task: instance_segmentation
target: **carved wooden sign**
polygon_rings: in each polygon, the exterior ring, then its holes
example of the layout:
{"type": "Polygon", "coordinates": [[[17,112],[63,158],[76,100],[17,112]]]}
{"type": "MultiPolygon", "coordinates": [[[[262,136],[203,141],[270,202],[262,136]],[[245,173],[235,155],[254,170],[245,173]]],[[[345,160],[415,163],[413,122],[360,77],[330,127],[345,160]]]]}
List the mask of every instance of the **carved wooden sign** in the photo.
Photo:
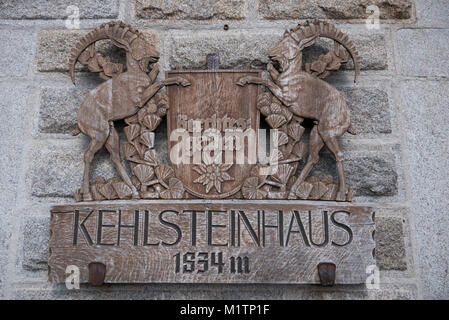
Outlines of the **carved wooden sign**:
{"type": "Polygon", "coordinates": [[[342,151],[336,139],[345,133],[356,134],[350,120],[350,111],[341,93],[322,79],[352,58],[357,78],[360,71],[360,59],[353,43],[332,24],[314,20],[288,30],[268,54],[273,62],[268,65],[269,81],[262,77],[262,70],[219,70],[216,64],[214,70],[173,70],[165,72],[165,80],[157,82],[159,51],[148,43],[139,31],[121,22],[110,22],[101,25],[86,35],[73,48],[70,59],[70,71],[73,82],[76,62],[81,62],[106,81],[87,95],[78,112],[78,125],[73,134],[83,133],[91,139],[85,152],[82,185],[74,194],[78,204],[52,207],[49,267],[49,280],[55,282],[65,281],[66,266],[73,265],[80,269],[81,281],[93,284],[139,282],[320,283],[324,285],[365,282],[367,266],[374,264],[374,207],[351,204],[353,193],[345,179],[342,151]],[[105,146],[120,176],[112,178],[91,177],[91,164],[96,152],[105,146]],[[319,37],[333,39],[335,49],[302,69],[302,50],[314,44],[319,37]],[[331,176],[309,176],[324,145],[333,153],[337,164],[337,181],[331,176]],[[126,66],[115,63],[95,52],[95,42],[106,39],[126,51],[126,66]],[[161,159],[155,149],[156,128],[167,118],[168,159],[161,159]],[[124,119],[126,141],[121,141],[114,123],[124,119]],[[313,124],[307,146],[303,121],[311,119],[313,124]],[[267,122],[268,131],[260,130],[261,117],[267,122]]]}
{"type": "Polygon", "coordinates": [[[318,263],[331,263],[336,265],[336,283],[362,283],[366,280],[365,268],[375,263],[373,252],[375,244],[373,237],[374,225],[374,213],[371,207],[324,203],[320,205],[308,202],[303,203],[284,201],[276,203],[251,201],[224,201],[217,203],[201,200],[170,203],[158,201],[133,203],[105,203],[55,207],[52,211],[50,244],[51,250],[49,258],[50,270],[49,275],[50,281],[61,282],[66,278],[66,265],[81,266],[81,280],[87,281],[89,261],[100,261],[106,265],[105,283],[169,282],[204,283],[210,282],[231,283],[320,283],[317,267],[318,263]]]}

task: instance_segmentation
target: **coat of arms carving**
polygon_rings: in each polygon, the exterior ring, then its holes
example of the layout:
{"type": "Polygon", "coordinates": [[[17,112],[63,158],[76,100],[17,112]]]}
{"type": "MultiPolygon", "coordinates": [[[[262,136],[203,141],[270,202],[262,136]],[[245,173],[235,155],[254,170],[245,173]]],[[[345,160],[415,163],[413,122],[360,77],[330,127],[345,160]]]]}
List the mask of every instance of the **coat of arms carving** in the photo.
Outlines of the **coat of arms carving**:
{"type": "Polygon", "coordinates": [[[324,79],[343,64],[353,60],[356,81],[360,71],[360,56],[348,36],[328,22],[310,21],[287,30],[268,53],[270,60],[266,70],[222,70],[218,68],[165,71],[164,81],[159,80],[159,51],[145,40],[143,33],[118,20],[100,25],[78,41],[70,55],[70,76],[75,83],[75,65],[79,62],[106,80],[87,95],[79,108],[76,128],[72,135],[85,134],[90,140],[84,155],[84,167],[81,186],[74,194],[78,204],[53,207],[52,214],[49,264],[51,281],[61,281],[67,264],[81,263],[83,281],[99,284],[106,282],[226,282],[320,283],[327,286],[336,283],[362,283],[365,278],[365,267],[374,264],[374,210],[372,206],[350,204],[354,195],[345,178],[344,154],[337,139],[346,133],[355,134],[349,108],[342,94],[324,79]],[[108,179],[91,176],[91,167],[95,154],[105,146],[119,176],[108,179]],[[319,160],[319,151],[326,146],[336,160],[336,174],[323,177],[311,176],[312,170],[319,160]],[[311,63],[303,64],[303,50],[313,45],[321,37],[334,41],[334,49],[311,63]],[[96,52],[95,43],[101,40],[109,40],[126,53],[126,64],[116,63],[96,52]],[[168,159],[163,159],[155,148],[155,139],[166,139],[168,159]],[[167,137],[162,137],[156,129],[167,120],[167,137]],[[121,140],[116,123],[120,119],[125,123],[121,140]],[[305,140],[306,122],[310,128],[310,136],[305,140]],[[123,273],[119,265],[126,265],[129,270],[123,273]],[[278,259],[288,259],[289,263],[278,263],[278,259]]]}
{"type": "Polygon", "coordinates": [[[272,80],[261,79],[261,70],[215,70],[169,71],[162,83],[157,82],[159,52],[147,42],[139,31],[121,22],[112,22],[101,25],[81,39],[71,52],[70,73],[74,82],[74,68],[77,61],[88,66],[91,71],[98,72],[106,81],[86,97],[78,112],[78,127],[73,134],[83,133],[91,139],[84,156],[84,169],[82,186],[76,193],[76,200],[83,201],[121,199],[183,199],[196,198],[219,199],[229,198],[246,199],[299,199],[351,201],[353,192],[346,184],[343,162],[344,154],[336,139],[347,132],[355,135],[350,119],[350,111],[342,94],[322,79],[351,59],[354,63],[356,80],[360,71],[360,59],[354,45],[348,37],[329,23],[314,21],[287,30],[281,39],[269,52],[271,62],[267,67],[272,80]],[[182,128],[189,137],[183,140],[184,146],[176,151],[190,154],[179,155],[174,164],[163,164],[154,151],[155,130],[167,114],[170,152],[175,143],[169,139],[174,130],[182,128]],[[104,146],[108,149],[119,176],[106,181],[100,176],[90,185],[90,166],[95,153],[104,146]],[[338,183],[330,176],[322,178],[308,176],[319,158],[319,151],[325,146],[333,153],[337,164],[338,183]],[[275,154],[270,153],[268,163],[260,163],[259,120],[260,114],[276,133],[275,154]],[[126,50],[126,66],[112,63],[108,59],[95,52],[95,41],[109,39],[118,47],[126,50]],[[303,66],[302,51],[316,42],[319,37],[331,38],[335,43],[334,50],[303,66]],[[113,121],[122,119],[126,122],[125,132],[128,141],[121,146],[113,121]],[[302,125],[306,118],[313,121],[308,150],[302,139],[305,129],[302,125]],[[205,146],[220,148],[220,154],[204,156],[205,146]],[[132,171],[128,173],[120,158],[121,149],[132,171]],[[235,152],[225,159],[225,151],[230,148],[235,152]],[[166,94],[159,90],[167,85],[166,94]],[[238,164],[238,155],[245,158],[238,164]],[[259,84],[268,89],[265,93],[259,84]],[[275,162],[276,168],[270,168],[275,162]]]}

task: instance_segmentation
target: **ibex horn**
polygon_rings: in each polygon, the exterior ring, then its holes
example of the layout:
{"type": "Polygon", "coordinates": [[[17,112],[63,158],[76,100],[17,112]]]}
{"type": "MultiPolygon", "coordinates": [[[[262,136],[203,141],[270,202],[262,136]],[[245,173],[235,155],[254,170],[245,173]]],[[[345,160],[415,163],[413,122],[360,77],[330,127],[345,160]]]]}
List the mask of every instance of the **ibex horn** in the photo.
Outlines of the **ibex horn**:
{"type": "Polygon", "coordinates": [[[96,28],[80,39],[80,41],[72,48],[69,60],[69,70],[71,78],[73,83],[75,83],[75,78],[74,74],[76,62],[83,51],[88,47],[97,41],[107,39],[112,39],[116,40],[120,43],[128,42],[126,43],[130,44],[136,37],[134,36],[138,31],[126,24],[120,21],[115,21],[111,22],[105,23],[96,28]],[[125,40],[125,36],[128,31],[134,35],[130,39],[125,40]]]}

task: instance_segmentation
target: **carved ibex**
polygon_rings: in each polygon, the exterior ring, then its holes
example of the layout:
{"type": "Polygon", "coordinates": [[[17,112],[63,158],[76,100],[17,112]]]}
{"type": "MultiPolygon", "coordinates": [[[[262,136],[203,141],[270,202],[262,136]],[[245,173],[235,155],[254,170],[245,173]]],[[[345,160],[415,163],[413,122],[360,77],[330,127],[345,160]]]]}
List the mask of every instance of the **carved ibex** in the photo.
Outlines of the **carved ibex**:
{"type": "MultiPolygon", "coordinates": [[[[159,59],[159,51],[147,42],[142,33],[122,22],[118,21],[103,24],[84,36],[72,50],[70,58],[70,73],[73,83],[75,83],[74,74],[75,65],[77,60],[86,65],[92,56],[94,42],[105,39],[111,40],[114,45],[126,51],[126,71],[116,73],[114,77],[101,84],[87,95],[78,112],[77,129],[74,130],[73,135],[77,135],[81,132],[90,137],[91,140],[84,155],[84,169],[81,193],[83,200],[88,201],[92,200],[89,183],[91,163],[96,152],[105,145],[110,154],[111,159],[124,182],[131,188],[133,197],[138,199],[139,195],[120,159],[120,151],[119,138],[113,122],[133,115],[149,101],[164,85],[175,84],[185,86],[189,85],[188,81],[181,78],[167,79],[161,83],[154,83],[159,71],[156,63],[159,59]],[[150,73],[150,64],[154,64],[150,73]]],[[[102,77],[107,79],[107,72],[102,72],[102,77]]]]}
{"type": "MultiPolygon", "coordinates": [[[[354,62],[355,70],[355,82],[360,72],[360,59],[354,45],[347,36],[338,30],[330,23],[315,21],[306,23],[284,33],[283,37],[269,53],[269,58],[278,65],[278,71],[272,64],[268,64],[268,70],[274,82],[255,77],[244,77],[238,81],[238,85],[253,84],[261,84],[265,86],[293,113],[298,117],[300,122],[305,118],[314,120],[315,124],[311,132],[308,161],[291,189],[289,199],[296,199],[296,192],[309,174],[319,158],[319,152],[325,144],[334,155],[336,159],[339,181],[339,187],[337,197],[337,201],[345,201],[347,191],[346,187],[343,162],[344,155],[336,139],[346,132],[356,134],[351,126],[349,109],[342,94],[332,86],[315,76],[302,71],[302,50],[314,44],[319,37],[331,38],[335,42],[338,55],[340,51],[339,44],[346,48],[354,62]]],[[[327,70],[335,70],[336,68],[332,66],[327,70]]],[[[339,62],[345,62],[344,58],[339,62]]]]}

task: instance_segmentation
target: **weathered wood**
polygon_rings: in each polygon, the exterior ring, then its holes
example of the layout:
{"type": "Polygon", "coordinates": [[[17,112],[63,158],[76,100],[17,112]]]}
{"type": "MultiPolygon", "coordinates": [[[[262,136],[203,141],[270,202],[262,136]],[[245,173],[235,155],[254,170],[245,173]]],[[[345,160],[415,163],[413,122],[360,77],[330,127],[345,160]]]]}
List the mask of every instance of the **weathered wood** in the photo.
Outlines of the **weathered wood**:
{"type": "Polygon", "coordinates": [[[104,263],[98,262],[92,262],[88,264],[88,273],[89,271],[88,281],[91,285],[95,286],[99,286],[103,285],[105,279],[106,271],[106,266],[104,263]]]}
{"type": "MultiPolygon", "coordinates": [[[[260,76],[261,70],[182,70],[184,71],[166,71],[166,77],[173,78],[181,77],[187,80],[191,85],[185,88],[169,87],[167,92],[170,107],[167,116],[167,120],[169,147],[169,154],[175,145],[179,144],[178,140],[171,139],[170,134],[177,129],[185,130],[192,137],[192,121],[202,124],[197,135],[205,135],[205,128],[209,127],[217,130],[225,142],[225,130],[232,129],[252,130],[254,134],[259,127],[259,114],[256,107],[259,90],[259,86],[240,87],[235,84],[238,79],[245,75],[260,76]]],[[[225,163],[224,149],[215,148],[220,154],[221,164],[209,163],[203,158],[203,154],[199,151],[200,163],[195,163],[195,157],[188,158],[188,164],[171,164],[176,176],[183,184],[186,191],[196,197],[208,199],[226,198],[232,196],[240,190],[244,180],[248,177],[254,164],[246,163],[241,164],[236,161],[237,152],[234,150],[231,164],[225,163]],[[208,170],[213,171],[211,176],[201,175],[208,170]]],[[[247,148],[244,155],[248,158],[249,149],[247,148]]],[[[192,146],[191,153],[195,152],[192,146]]],[[[234,149],[238,148],[235,143],[234,149]]]]}
{"type": "Polygon", "coordinates": [[[333,202],[283,201],[229,201],[184,200],[167,202],[156,200],[136,203],[128,201],[118,201],[59,206],[52,208],[49,265],[49,281],[54,282],[64,282],[66,276],[65,272],[67,265],[74,265],[80,268],[81,282],[87,282],[89,278],[88,265],[92,262],[99,262],[107,265],[104,283],[147,283],[154,282],[217,283],[321,283],[317,266],[321,263],[332,263],[336,264],[335,284],[364,283],[366,266],[376,264],[372,253],[375,246],[372,236],[375,226],[373,219],[374,207],[343,204],[333,202]]]}
{"type": "Polygon", "coordinates": [[[324,286],[332,286],[335,284],[336,270],[336,264],[332,263],[323,262],[318,264],[318,271],[321,285],[324,286]]]}

